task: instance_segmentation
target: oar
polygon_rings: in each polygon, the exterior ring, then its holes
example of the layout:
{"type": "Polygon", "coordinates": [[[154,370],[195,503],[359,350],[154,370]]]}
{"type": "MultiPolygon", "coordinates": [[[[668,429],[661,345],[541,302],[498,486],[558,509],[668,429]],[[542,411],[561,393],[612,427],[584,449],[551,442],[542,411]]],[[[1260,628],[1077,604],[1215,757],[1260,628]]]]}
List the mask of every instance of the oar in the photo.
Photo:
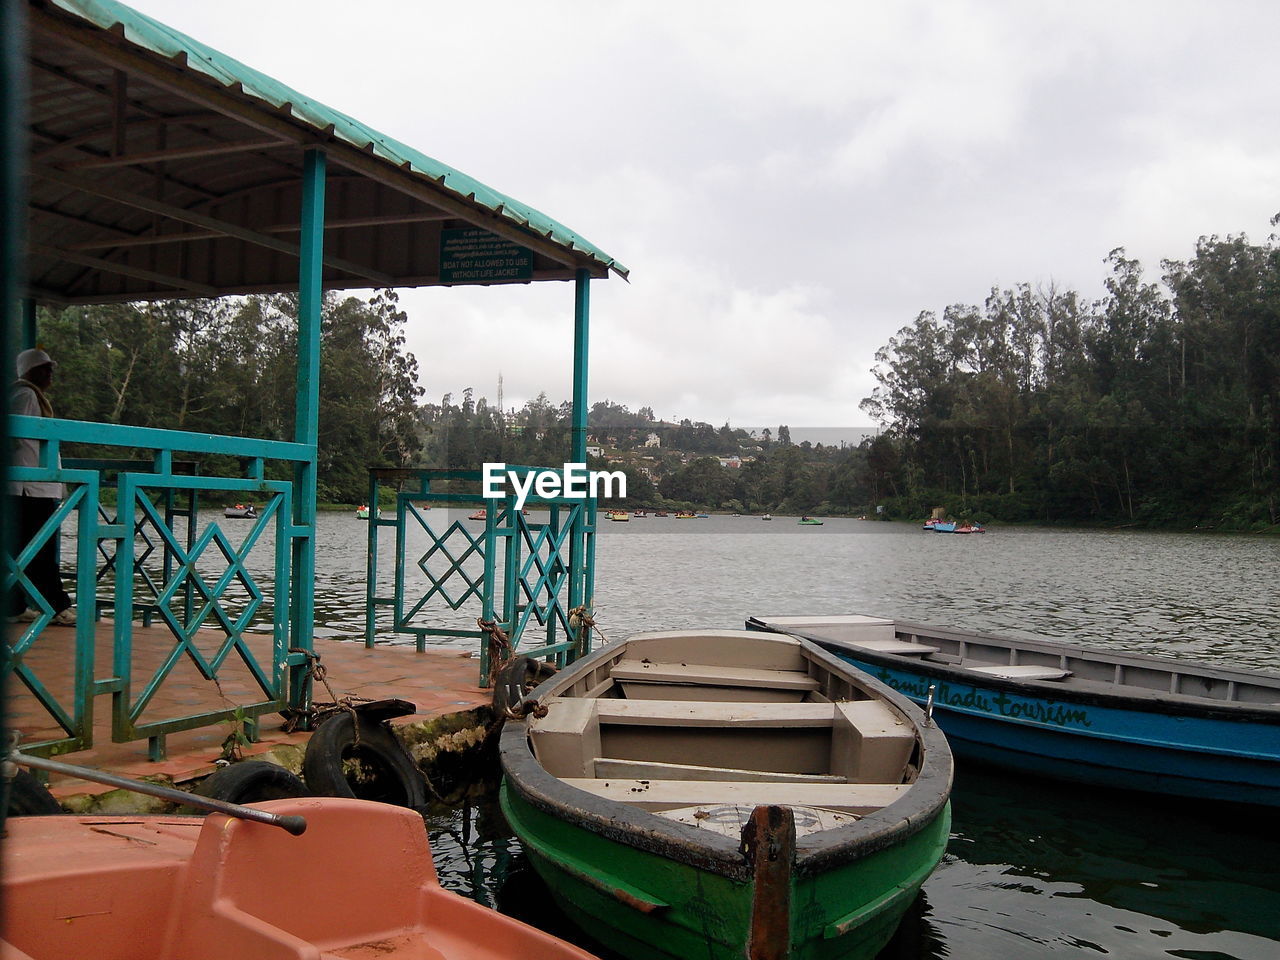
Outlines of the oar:
{"type": "Polygon", "coordinates": [[[162,785],[143,782],[51,759],[27,755],[11,749],[6,761],[29,767],[74,777],[115,787],[240,819],[253,821],[281,828],[294,836],[301,835],[308,827],[305,818],[298,815],[281,815],[226,801],[204,797],[162,785]]]}

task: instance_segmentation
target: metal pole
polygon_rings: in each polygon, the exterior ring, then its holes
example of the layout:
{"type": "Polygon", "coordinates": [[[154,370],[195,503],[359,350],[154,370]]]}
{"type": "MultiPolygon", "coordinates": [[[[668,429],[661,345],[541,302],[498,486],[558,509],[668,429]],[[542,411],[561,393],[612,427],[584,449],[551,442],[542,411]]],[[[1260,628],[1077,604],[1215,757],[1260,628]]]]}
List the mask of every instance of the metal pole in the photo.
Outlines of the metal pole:
{"type": "MultiPolygon", "coordinates": [[[[28,160],[27,122],[28,86],[27,18],[28,3],[23,0],[0,0],[0,382],[7,383],[13,368],[13,336],[18,328],[17,304],[26,289],[25,262],[27,202],[26,171],[28,160]]],[[[4,390],[0,402],[0,481],[7,481],[10,451],[8,436],[8,391],[4,390]]],[[[10,646],[0,639],[0,731],[5,720],[4,699],[10,679],[10,646]]],[[[9,497],[0,499],[0,551],[12,556],[12,525],[9,515],[9,497]]],[[[8,783],[6,779],[0,786],[0,831],[8,808],[8,783]]]]}
{"type": "MultiPolygon", "coordinates": [[[[295,441],[309,447],[309,460],[296,466],[292,547],[292,578],[290,648],[310,652],[313,648],[315,540],[319,386],[321,367],[321,328],[324,207],[327,159],[321,150],[308,150],[304,157],[300,219],[301,225],[295,429],[295,441]]],[[[304,710],[310,698],[306,658],[293,655],[302,662],[291,662],[288,697],[291,708],[304,710]]]]}
{"type": "Polygon", "coordinates": [[[258,822],[283,829],[295,836],[302,834],[307,826],[305,818],[298,815],[280,815],[230,802],[201,796],[158,784],[134,780],[84,767],[50,759],[25,755],[13,750],[8,757],[9,762],[102,784],[217,813],[236,818],[258,822]]]}
{"type": "MultiPolygon", "coordinates": [[[[575,325],[571,451],[571,461],[585,464],[588,421],[589,291],[589,273],[581,268],[576,275],[575,302],[575,325]]],[[[578,507],[567,510],[568,520],[573,526],[569,534],[569,609],[591,603],[584,586],[591,578],[591,559],[586,549],[586,528],[589,514],[594,509],[594,501],[588,499],[578,507]]],[[[583,652],[591,649],[589,632],[583,652]]],[[[574,658],[571,650],[566,656],[566,662],[574,658]]]]}
{"type": "Polygon", "coordinates": [[[575,300],[574,366],[573,370],[572,405],[571,461],[585,464],[588,415],[588,392],[589,274],[587,270],[579,269],[576,275],[575,300]]]}

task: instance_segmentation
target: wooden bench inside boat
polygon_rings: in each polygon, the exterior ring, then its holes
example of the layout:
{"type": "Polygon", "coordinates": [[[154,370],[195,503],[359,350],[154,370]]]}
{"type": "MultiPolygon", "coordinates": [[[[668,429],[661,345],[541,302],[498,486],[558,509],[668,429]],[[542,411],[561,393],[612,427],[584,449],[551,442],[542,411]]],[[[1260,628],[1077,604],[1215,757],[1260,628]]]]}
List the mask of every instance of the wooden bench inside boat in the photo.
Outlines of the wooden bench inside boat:
{"type": "Polygon", "coordinates": [[[919,643],[894,639],[860,639],[856,640],[841,640],[840,645],[852,648],[904,656],[924,656],[938,653],[940,648],[919,643]]]}
{"type": "Polygon", "coordinates": [[[763,667],[656,662],[648,660],[620,660],[609,669],[612,679],[621,686],[626,696],[631,699],[755,700],[797,702],[806,694],[821,688],[818,680],[799,670],[785,670],[763,667]]]}
{"type": "Polygon", "coordinates": [[[827,786],[902,783],[916,743],[911,726],[884,702],[872,700],[790,703],[553,698],[547,701],[548,714],[530,722],[532,744],[538,760],[550,774],[563,778],[614,777],[632,763],[643,765],[644,772],[627,773],[627,777],[655,776],[670,781],[720,781],[741,780],[827,786]]]}
{"type": "Polygon", "coordinates": [[[1071,675],[1071,671],[1046,665],[1030,664],[1021,665],[1011,664],[980,665],[970,662],[961,664],[963,668],[972,672],[1005,679],[1054,681],[1065,679],[1071,675]]]}

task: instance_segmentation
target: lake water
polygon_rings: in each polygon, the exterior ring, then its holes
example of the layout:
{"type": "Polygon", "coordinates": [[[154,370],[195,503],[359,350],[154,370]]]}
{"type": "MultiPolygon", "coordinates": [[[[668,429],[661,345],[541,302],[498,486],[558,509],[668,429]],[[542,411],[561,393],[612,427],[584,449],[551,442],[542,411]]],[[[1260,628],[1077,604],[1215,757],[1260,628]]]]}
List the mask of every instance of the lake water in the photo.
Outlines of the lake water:
{"type": "MultiPolygon", "coordinates": [[[[1280,629],[1273,609],[1280,566],[1280,537],[998,528],[983,535],[934,534],[908,525],[832,519],[820,527],[798,526],[793,518],[714,517],[706,520],[646,519],[600,524],[595,618],[606,637],[621,638],[641,630],[695,627],[740,628],[747,616],[862,613],[1012,635],[1048,637],[1107,647],[1280,670],[1280,629]]],[[[1085,957],[1274,960],[1280,956],[1280,834],[1275,817],[1239,818],[1203,804],[1166,804],[1156,799],[1015,778],[971,765],[960,765],[953,797],[954,827],[947,855],[884,958],[1046,958],[1085,957]]],[[[482,805],[432,822],[432,838],[443,883],[454,889],[571,938],[494,809],[482,805]]],[[[356,636],[363,631],[364,524],[332,513],[318,520],[317,620],[326,634],[356,636]]]]}

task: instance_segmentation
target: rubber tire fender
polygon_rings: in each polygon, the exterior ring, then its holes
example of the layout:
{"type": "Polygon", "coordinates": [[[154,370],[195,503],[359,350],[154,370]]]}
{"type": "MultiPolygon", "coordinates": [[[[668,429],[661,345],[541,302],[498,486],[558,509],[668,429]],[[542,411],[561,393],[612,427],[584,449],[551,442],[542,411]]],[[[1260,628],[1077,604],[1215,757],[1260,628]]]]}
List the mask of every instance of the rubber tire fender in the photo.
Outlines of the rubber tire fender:
{"type": "Polygon", "coordinates": [[[353,797],[415,808],[424,807],[427,802],[425,778],[395,733],[385,724],[357,713],[355,719],[349,712],[340,712],[323,721],[308,740],[303,761],[303,778],[308,789],[318,796],[353,797]],[[349,779],[344,768],[348,761],[358,760],[364,767],[373,769],[375,775],[369,782],[361,783],[349,779]]]}
{"type": "Polygon", "coordinates": [[[65,812],[42,782],[27,770],[18,770],[9,785],[7,816],[35,816],[63,814],[65,812]]]}
{"type": "Polygon", "coordinates": [[[200,796],[241,804],[246,804],[269,800],[286,799],[308,796],[308,791],[301,779],[277,764],[262,760],[244,760],[221,768],[201,782],[194,792],[200,796]]]}

